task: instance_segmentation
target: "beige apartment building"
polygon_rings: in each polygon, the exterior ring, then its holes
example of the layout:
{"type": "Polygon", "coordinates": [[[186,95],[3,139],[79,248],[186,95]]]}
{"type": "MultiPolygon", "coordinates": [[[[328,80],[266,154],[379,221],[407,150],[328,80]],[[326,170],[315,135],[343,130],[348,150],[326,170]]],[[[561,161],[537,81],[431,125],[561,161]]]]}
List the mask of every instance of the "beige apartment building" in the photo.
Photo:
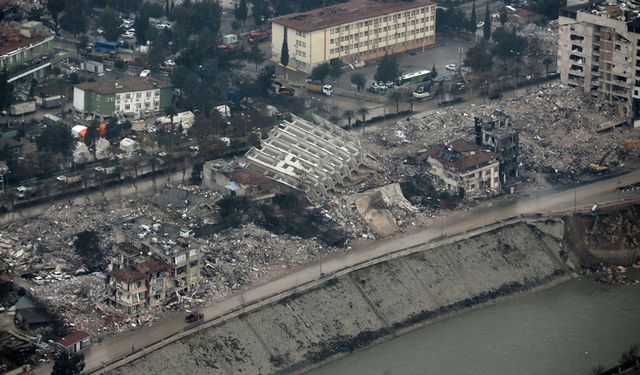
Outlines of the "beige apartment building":
{"type": "Polygon", "coordinates": [[[620,115],[625,116],[636,125],[640,125],[639,115],[640,93],[640,22],[638,16],[640,8],[634,4],[625,2],[617,4],[597,3],[587,3],[566,7],[561,10],[559,20],[560,30],[558,56],[558,66],[562,83],[568,85],[582,88],[584,92],[600,99],[608,101],[618,106],[620,115]]]}
{"type": "Polygon", "coordinates": [[[308,72],[319,64],[339,58],[346,63],[371,60],[381,57],[386,53],[396,53],[426,47],[435,43],[435,27],[436,5],[428,0],[400,1],[353,0],[347,3],[339,4],[306,12],[290,14],[276,18],[272,21],[272,58],[277,64],[280,60],[282,47],[286,35],[289,54],[289,67],[308,72]]]}

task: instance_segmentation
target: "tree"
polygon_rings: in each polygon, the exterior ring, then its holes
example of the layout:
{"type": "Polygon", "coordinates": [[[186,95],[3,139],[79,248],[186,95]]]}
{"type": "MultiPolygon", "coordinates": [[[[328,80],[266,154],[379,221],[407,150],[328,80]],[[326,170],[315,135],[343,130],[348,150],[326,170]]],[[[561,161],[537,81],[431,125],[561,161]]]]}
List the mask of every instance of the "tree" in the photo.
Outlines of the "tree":
{"type": "Polygon", "coordinates": [[[475,6],[475,1],[473,1],[472,5],[472,9],[470,19],[468,23],[468,30],[473,34],[475,34],[477,30],[477,18],[475,6]]]}
{"type": "Polygon", "coordinates": [[[59,16],[65,8],[65,0],[47,0],[47,4],[46,5],[55,25],[56,33],[58,28],[59,16]]]}
{"type": "Polygon", "coordinates": [[[355,85],[356,85],[357,90],[359,91],[365,87],[367,80],[363,73],[353,73],[350,78],[350,82],[355,85]]]}
{"type": "Polygon", "coordinates": [[[438,70],[437,72],[435,64],[434,62],[432,67],[431,74],[431,78],[434,79],[437,77],[438,73],[438,70]]]}
{"type": "Polygon", "coordinates": [[[527,46],[527,40],[512,31],[507,31],[502,28],[498,28],[493,34],[493,40],[495,41],[495,45],[491,51],[492,55],[496,56],[503,60],[511,58],[519,60],[520,57],[527,46]]]}
{"type": "Polygon", "coordinates": [[[333,59],[330,61],[328,75],[336,81],[341,77],[344,72],[342,68],[344,64],[338,59],[333,59]]]}
{"type": "Polygon", "coordinates": [[[355,112],[352,110],[345,110],[343,113],[344,117],[346,117],[348,121],[348,128],[351,128],[351,121],[354,116],[355,116],[355,112]]]}
{"type": "Polygon", "coordinates": [[[330,67],[329,63],[321,63],[312,69],[310,76],[311,80],[321,81],[319,82],[324,83],[324,81],[327,77],[328,76],[330,71],[330,67]]]}
{"type": "Polygon", "coordinates": [[[12,101],[13,95],[13,90],[14,88],[12,84],[8,82],[9,76],[5,67],[0,74],[0,110],[3,110],[9,107],[12,101]]]}
{"type": "Polygon", "coordinates": [[[356,111],[357,113],[358,114],[362,116],[362,121],[363,133],[364,135],[364,132],[366,124],[366,115],[370,114],[369,113],[369,109],[365,107],[361,107],[356,111]]]}
{"type": "Polygon", "coordinates": [[[64,13],[60,19],[60,27],[64,30],[74,34],[83,33],[87,30],[87,22],[88,4],[86,0],[78,0],[74,1],[66,1],[64,13]]]}
{"type": "Polygon", "coordinates": [[[66,351],[61,354],[55,362],[52,370],[51,375],[77,375],[81,374],[85,366],[84,358],[84,354],[68,354],[66,351]]]}
{"type": "Polygon", "coordinates": [[[140,45],[145,45],[149,39],[149,15],[146,7],[141,7],[134,21],[134,24],[136,39],[140,45]]]}
{"type": "Polygon", "coordinates": [[[396,114],[399,113],[399,102],[402,97],[402,94],[397,90],[393,90],[389,95],[389,100],[394,103],[395,103],[396,107],[396,114]]]}
{"type": "Polygon", "coordinates": [[[559,14],[561,8],[565,7],[567,4],[567,0],[534,0],[531,5],[531,10],[544,16],[549,20],[553,20],[558,18],[559,14]]]}
{"type": "Polygon", "coordinates": [[[248,15],[248,8],[247,1],[245,0],[240,0],[234,8],[234,16],[238,21],[242,22],[243,27],[244,25],[248,15]]]}
{"type": "Polygon", "coordinates": [[[505,8],[504,8],[500,10],[499,16],[499,20],[503,28],[506,23],[507,23],[508,19],[508,14],[505,8]]]}
{"type": "Polygon", "coordinates": [[[464,65],[470,67],[475,72],[482,72],[489,71],[491,68],[493,63],[491,54],[488,51],[487,45],[484,40],[467,50],[465,59],[464,60],[464,65]]]}
{"type": "Polygon", "coordinates": [[[174,116],[178,114],[176,107],[173,105],[168,105],[164,110],[165,117],[166,116],[170,118],[171,128],[173,131],[174,120],[174,116]]]}
{"type": "Polygon", "coordinates": [[[65,123],[56,123],[45,128],[36,138],[36,144],[39,151],[46,151],[54,153],[59,152],[65,155],[70,155],[71,153],[74,142],[70,129],[65,123]]]}
{"type": "Polygon", "coordinates": [[[273,81],[273,76],[275,73],[275,67],[272,65],[268,65],[260,72],[256,80],[253,85],[254,85],[254,90],[251,91],[257,96],[259,95],[265,97],[269,97],[269,90],[273,81]]]}
{"type": "Polygon", "coordinates": [[[386,82],[393,81],[401,75],[400,69],[395,55],[391,55],[385,54],[378,64],[374,79],[378,81],[386,82]]]}
{"type": "Polygon", "coordinates": [[[147,62],[154,68],[158,67],[164,62],[164,58],[165,54],[164,49],[162,45],[158,43],[154,43],[149,50],[147,57],[147,62]]]}
{"type": "Polygon", "coordinates": [[[490,39],[491,35],[491,15],[489,7],[489,3],[487,1],[485,12],[485,18],[483,28],[483,38],[486,42],[490,39]]]}
{"type": "Polygon", "coordinates": [[[280,62],[285,68],[288,66],[289,62],[289,53],[288,48],[287,33],[287,29],[285,26],[284,31],[284,36],[281,51],[280,62]]]}
{"type": "Polygon", "coordinates": [[[118,13],[107,6],[102,12],[98,21],[99,26],[104,30],[104,39],[111,41],[116,41],[122,33],[123,29],[122,30],[121,22],[118,16],[118,13]]]}
{"type": "Polygon", "coordinates": [[[546,55],[543,59],[543,61],[542,61],[545,66],[546,72],[546,76],[550,75],[549,74],[549,67],[553,62],[554,61],[552,57],[548,55],[546,55]]]}
{"type": "Polygon", "coordinates": [[[79,37],[78,45],[77,45],[79,50],[84,51],[88,45],[89,41],[89,39],[87,35],[83,34],[79,37]]]}
{"type": "Polygon", "coordinates": [[[250,49],[247,55],[247,60],[255,64],[255,69],[257,73],[258,70],[258,65],[262,63],[266,60],[266,57],[264,53],[257,44],[252,44],[250,49]]]}
{"type": "Polygon", "coordinates": [[[102,270],[104,267],[104,252],[100,245],[100,239],[96,231],[86,230],[77,234],[77,237],[74,242],[75,252],[83,261],[88,268],[92,270],[102,270]]]}

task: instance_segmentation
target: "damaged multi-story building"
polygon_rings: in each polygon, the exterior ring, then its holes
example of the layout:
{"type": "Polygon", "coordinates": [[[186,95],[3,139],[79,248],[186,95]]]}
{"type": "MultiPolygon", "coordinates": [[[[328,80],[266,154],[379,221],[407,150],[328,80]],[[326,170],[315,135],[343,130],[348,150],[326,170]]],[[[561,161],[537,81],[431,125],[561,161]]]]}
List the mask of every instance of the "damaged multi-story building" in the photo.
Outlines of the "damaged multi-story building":
{"type": "Polygon", "coordinates": [[[227,160],[219,159],[205,162],[203,168],[202,181],[202,185],[207,188],[216,191],[224,196],[245,197],[255,201],[270,201],[275,195],[274,182],[263,174],[246,166],[246,160],[227,160]]]}
{"type": "Polygon", "coordinates": [[[621,114],[640,127],[640,21],[639,14],[640,6],[632,2],[618,2],[614,0],[607,2],[590,2],[566,7],[560,10],[558,61],[561,82],[567,85],[579,87],[586,93],[617,106],[621,114]]]}
{"type": "Polygon", "coordinates": [[[251,148],[246,155],[249,166],[275,181],[280,190],[299,191],[305,193],[308,199],[313,202],[319,202],[325,199],[328,192],[349,179],[361,164],[364,154],[360,141],[353,135],[326,120],[316,117],[315,124],[293,115],[291,121],[285,120],[270,131],[268,139],[264,140],[261,148],[251,148]]]}
{"type": "Polygon", "coordinates": [[[477,145],[460,139],[447,144],[430,148],[425,151],[428,165],[427,173],[431,176],[435,185],[441,187],[450,192],[466,199],[492,195],[500,191],[500,182],[499,171],[500,165],[498,153],[483,150],[477,145]]]}
{"type": "Polygon", "coordinates": [[[491,150],[499,155],[500,166],[499,170],[500,176],[500,183],[503,189],[507,189],[513,192],[514,185],[516,184],[518,179],[519,133],[511,124],[511,117],[500,110],[494,110],[489,116],[483,117],[475,117],[474,124],[475,143],[479,146],[491,150]]]}
{"type": "Polygon", "coordinates": [[[135,312],[144,307],[154,307],[174,297],[178,298],[195,289],[201,279],[201,257],[203,242],[193,237],[193,233],[190,229],[149,217],[143,216],[120,223],[115,228],[118,255],[113,261],[107,280],[109,288],[108,299],[111,305],[118,307],[127,312],[135,312]]]}

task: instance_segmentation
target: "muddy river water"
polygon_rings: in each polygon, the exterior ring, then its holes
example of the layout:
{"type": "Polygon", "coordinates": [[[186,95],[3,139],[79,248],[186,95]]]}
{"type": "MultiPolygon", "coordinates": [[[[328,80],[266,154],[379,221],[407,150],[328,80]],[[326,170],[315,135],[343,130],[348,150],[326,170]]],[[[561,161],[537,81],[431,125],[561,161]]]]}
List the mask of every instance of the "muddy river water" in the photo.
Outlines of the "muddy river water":
{"type": "Polygon", "coordinates": [[[582,278],[572,280],[552,288],[465,313],[431,325],[353,354],[308,372],[309,375],[362,374],[406,375],[445,374],[539,375],[547,374],[586,375],[599,364],[609,367],[616,364],[621,354],[634,343],[640,343],[640,285],[633,286],[600,284],[588,279],[582,278]]]}

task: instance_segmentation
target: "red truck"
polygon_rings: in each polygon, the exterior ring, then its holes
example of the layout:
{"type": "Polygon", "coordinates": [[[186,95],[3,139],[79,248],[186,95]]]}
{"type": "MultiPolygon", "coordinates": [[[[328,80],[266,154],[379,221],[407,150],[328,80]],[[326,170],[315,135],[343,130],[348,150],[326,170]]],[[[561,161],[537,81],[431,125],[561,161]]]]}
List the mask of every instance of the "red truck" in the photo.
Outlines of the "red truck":
{"type": "Polygon", "coordinates": [[[268,30],[264,30],[260,31],[253,31],[249,33],[249,40],[248,38],[249,43],[258,43],[269,38],[271,34],[272,33],[268,30]]]}
{"type": "Polygon", "coordinates": [[[195,310],[191,312],[185,317],[185,322],[188,323],[192,323],[203,320],[204,316],[204,315],[201,311],[197,310],[195,310]]]}

